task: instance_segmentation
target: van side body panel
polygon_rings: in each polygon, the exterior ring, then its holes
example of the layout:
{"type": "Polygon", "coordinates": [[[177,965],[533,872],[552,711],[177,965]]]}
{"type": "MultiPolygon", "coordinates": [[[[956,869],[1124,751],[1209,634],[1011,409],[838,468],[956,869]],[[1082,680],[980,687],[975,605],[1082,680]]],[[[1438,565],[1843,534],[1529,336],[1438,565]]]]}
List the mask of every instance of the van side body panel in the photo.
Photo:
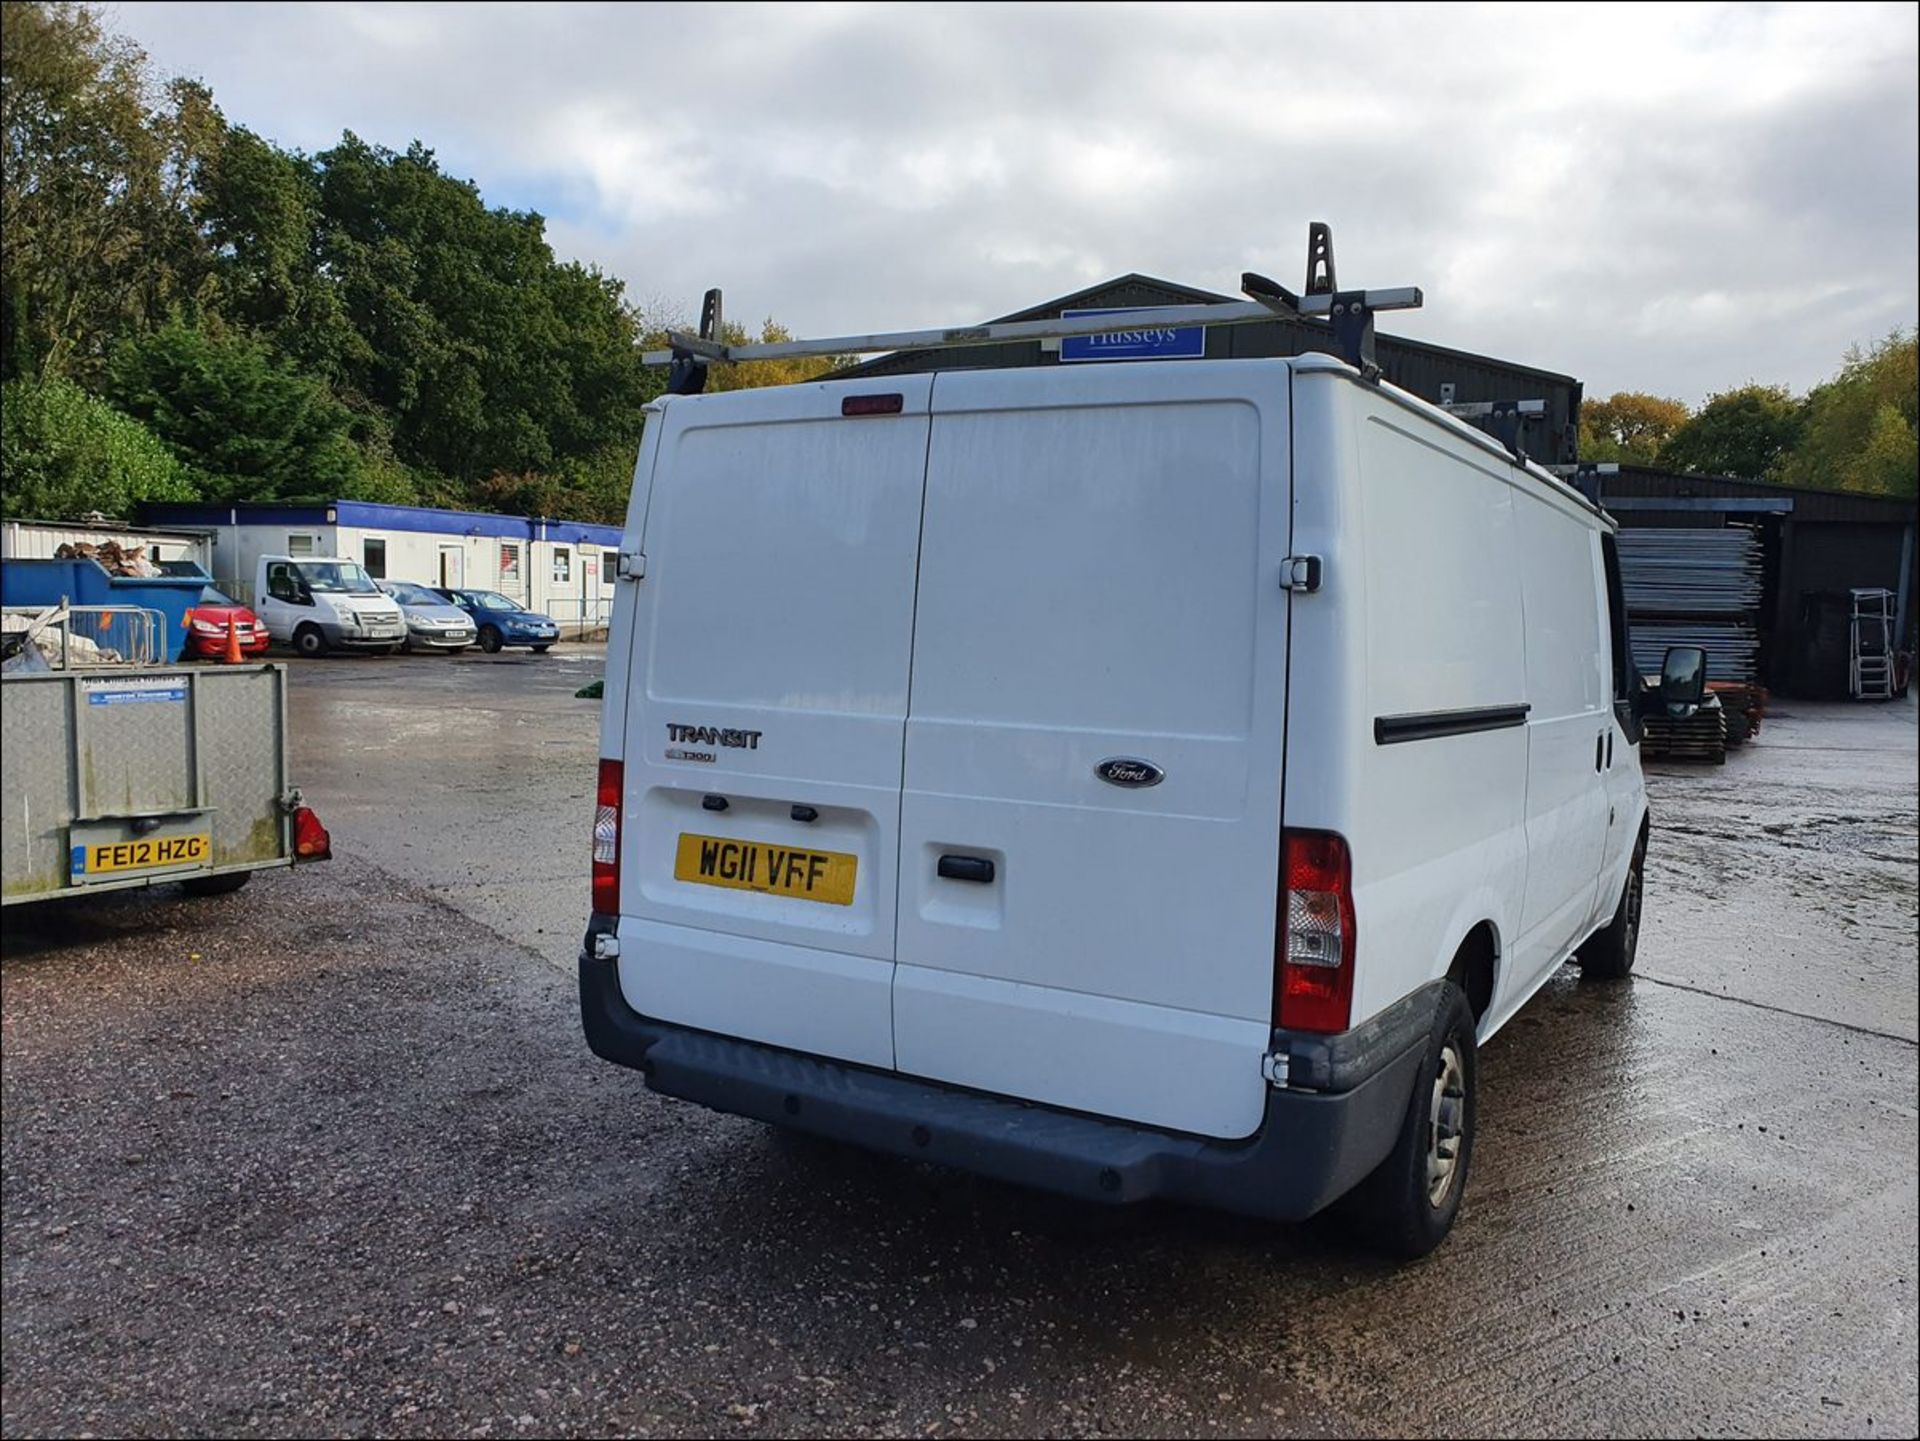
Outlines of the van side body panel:
{"type": "MultiPolygon", "coordinates": [[[[609,617],[609,633],[602,692],[600,758],[618,761],[624,758],[631,695],[629,690],[639,586],[629,581],[617,580],[609,617]]],[[[621,550],[631,553],[640,552],[664,423],[663,416],[675,397],[662,397],[648,406],[622,533],[621,550]]]]}
{"type": "Polygon", "coordinates": [[[1306,371],[1295,376],[1301,440],[1322,430],[1338,436],[1345,452],[1329,469],[1298,459],[1299,529],[1306,530],[1308,497],[1331,485],[1343,490],[1326,531],[1341,546],[1325,572],[1338,590],[1295,607],[1287,807],[1288,826],[1332,830],[1348,837],[1353,856],[1357,949],[1352,1020],[1356,1024],[1445,972],[1465,931],[1484,918],[1510,936],[1527,869],[1524,803],[1528,736],[1522,723],[1422,737],[1419,723],[1466,713],[1513,711],[1527,703],[1519,588],[1514,568],[1514,498],[1500,462],[1338,373],[1306,371]],[[1334,754],[1349,779],[1343,794],[1328,794],[1312,780],[1334,754]],[[1327,692],[1339,698],[1340,713],[1326,729],[1308,729],[1327,692]],[[1315,426],[1306,417],[1324,408],[1345,422],[1315,426]]]}
{"type": "Polygon", "coordinates": [[[1604,601],[1588,556],[1605,521],[1483,446],[1412,414],[1388,392],[1357,384],[1344,370],[1301,368],[1295,372],[1295,549],[1328,555],[1322,593],[1294,607],[1285,810],[1288,827],[1335,830],[1352,844],[1358,941],[1352,1018],[1355,1025],[1447,971],[1464,937],[1482,922],[1491,923],[1497,942],[1495,999],[1480,1028],[1489,1037],[1599,922],[1600,868],[1608,858],[1608,780],[1595,762],[1610,718],[1604,601]]]}

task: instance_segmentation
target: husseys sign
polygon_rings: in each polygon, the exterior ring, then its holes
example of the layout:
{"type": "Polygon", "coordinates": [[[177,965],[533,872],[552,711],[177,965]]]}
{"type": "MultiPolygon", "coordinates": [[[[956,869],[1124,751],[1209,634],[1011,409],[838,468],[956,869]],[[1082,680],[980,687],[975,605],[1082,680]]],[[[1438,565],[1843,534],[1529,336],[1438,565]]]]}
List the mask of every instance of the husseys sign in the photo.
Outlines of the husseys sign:
{"type": "MultiPolygon", "coordinates": [[[[1156,327],[1119,331],[1106,334],[1062,338],[1060,342],[1061,362],[1197,358],[1205,357],[1205,326],[1184,327],[1156,327]]],[[[1127,314],[1139,306],[1063,310],[1062,318],[1086,315],[1127,314]]]]}

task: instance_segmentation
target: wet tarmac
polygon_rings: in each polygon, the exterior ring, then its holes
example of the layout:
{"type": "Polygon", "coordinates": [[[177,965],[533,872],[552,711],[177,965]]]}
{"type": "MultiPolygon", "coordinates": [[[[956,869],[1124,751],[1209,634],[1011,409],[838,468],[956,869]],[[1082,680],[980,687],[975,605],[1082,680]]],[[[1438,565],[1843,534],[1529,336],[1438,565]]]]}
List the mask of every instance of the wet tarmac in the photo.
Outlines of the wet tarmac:
{"type": "Polygon", "coordinates": [[[1912,1435],[1920,1425],[1920,1329],[1916,1325],[1916,790],[1914,709],[1781,706],[1760,739],[1720,769],[1660,768],[1641,975],[1609,988],[1564,973],[1485,1049],[1475,1170],[1456,1234],[1427,1262],[1397,1269],[1354,1250],[1328,1225],[1280,1229],[1178,1209],[1099,1211],[944,1172],[801,1141],[658,1098],[580,1044],[569,972],[582,918],[598,707],[570,696],[598,660],[554,656],[299,664],[293,688],[298,777],[334,831],[342,859],[202,903],[159,893],[97,901],[87,915],[9,923],[5,985],[4,1431],[54,1432],[942,1434],[1912,1435]]]}

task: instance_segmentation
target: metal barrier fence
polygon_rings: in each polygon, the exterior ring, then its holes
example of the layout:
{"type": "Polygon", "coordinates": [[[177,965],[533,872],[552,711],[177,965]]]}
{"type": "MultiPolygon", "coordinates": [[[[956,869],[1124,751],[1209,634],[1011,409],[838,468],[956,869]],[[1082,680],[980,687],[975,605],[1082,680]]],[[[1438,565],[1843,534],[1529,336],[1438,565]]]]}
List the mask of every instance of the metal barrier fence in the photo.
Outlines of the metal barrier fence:
{"type": "Polygon", "coordinates": [[[605,639],[610,621],[614,594],[610,590],[603,595],[576,597],[552,597],[544,609],[555,621],[563,637],[576,640],[605,639]]]}
{"type": "Polygon", "coordinates": [[[51,609],[53,614],[39,631],[37,644],[53,669],[68,670],[100,666],[131,665],[150,666],[166,663],[171,654],[166,617],[160,611],[124,606],[64,606],[58,607],[8,606],[1,609],[0,629],[9,635],[26,631],[51,609]]]}

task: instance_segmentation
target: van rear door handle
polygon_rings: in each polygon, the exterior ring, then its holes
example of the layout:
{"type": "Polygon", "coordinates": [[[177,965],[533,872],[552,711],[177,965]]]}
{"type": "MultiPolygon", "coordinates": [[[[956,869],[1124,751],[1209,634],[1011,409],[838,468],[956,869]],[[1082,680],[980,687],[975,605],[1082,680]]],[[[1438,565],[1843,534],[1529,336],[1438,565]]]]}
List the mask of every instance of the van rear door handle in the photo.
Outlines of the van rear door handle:
{"type": "Polygon", "coordinates": [[[953,854],[945,854],[940,857],[937,866],[937,875],[942,878],[991,884],[995,877],[995,863],[986,858],[953,854]]]}

